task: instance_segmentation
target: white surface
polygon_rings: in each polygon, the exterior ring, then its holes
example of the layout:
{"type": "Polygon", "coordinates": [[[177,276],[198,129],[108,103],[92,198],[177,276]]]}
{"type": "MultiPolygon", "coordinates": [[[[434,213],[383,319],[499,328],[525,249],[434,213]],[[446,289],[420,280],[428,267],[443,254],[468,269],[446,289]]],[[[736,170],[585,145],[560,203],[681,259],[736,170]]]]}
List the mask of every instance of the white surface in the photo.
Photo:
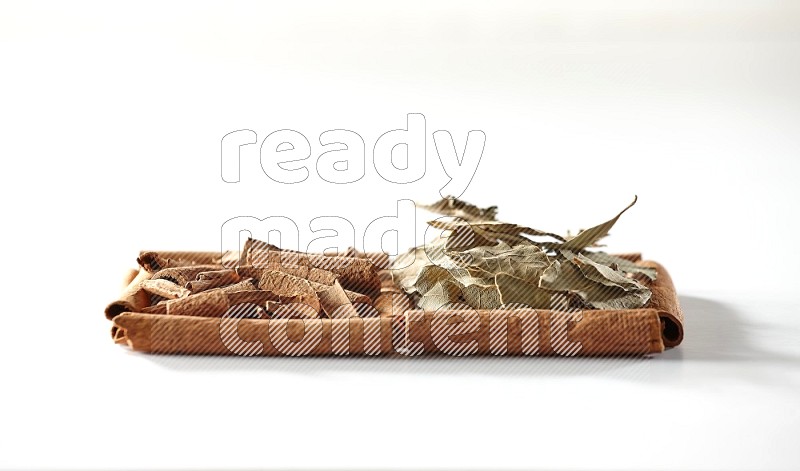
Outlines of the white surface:
{"type": "Polygon", "coordinates": [[[80,3],[0,6],[0,152],[5,162],[2,192],[7,267],[0,274],[6,295],[0,341],[0,468],[325,468],[366,467],[617,469],[798,469],[800,360],[796,239],[800,142],[800,14],[790,2],[607,2],[459,5],[421,3],[263,6],[237,3],[185,6],[140,3],[126,9],[80,3]],[[320,132],[341,127],[360,133],[369,151],[381,133],[404,126],[406,113],[425,113],[429,132],[447,128],[461,147],[469,130],[482,129],[488,138],[480,167],[464,198],[481,205],[499,204],[501,218],[555,231],[585,227],[610,217],[638,193],[641,202],[622,218],[609,240],[609,250],[638,250],[666,265],[675,280],[687,318],[685,343],[649,360],[502,359],[354,360],[328,359],[202,359],[141,356],[111,343],[101,309],[116,293],[119,278],[141,248],[216,249],[223,221],[240,215],[293,217],[309,241],[308,220],[337,214],[352,220],[358,238],[370,220],[393,213],[398,198],[432,201],[447,180],[430,152],[427,176],[413,185],[390,185],[377,176],[368,159],[366,177],[354,185],[330,186],[315,175],[298,185],[278,185],[262,174],[256,153],[243,154],[242,183],[226,184],[219,177],[219,139],[230,131],[249,127],[263,137],[285,127],[304,133],[318,156],[320,132]]]}

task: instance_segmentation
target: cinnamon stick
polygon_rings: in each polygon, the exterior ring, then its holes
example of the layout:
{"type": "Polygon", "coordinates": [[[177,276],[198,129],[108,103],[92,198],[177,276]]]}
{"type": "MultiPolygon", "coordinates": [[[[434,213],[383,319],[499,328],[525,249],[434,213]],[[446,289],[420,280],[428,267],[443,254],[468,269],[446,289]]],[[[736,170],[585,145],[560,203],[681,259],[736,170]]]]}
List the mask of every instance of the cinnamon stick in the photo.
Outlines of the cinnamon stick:
{"type": "MultiPolygon", "coordinates": [[[[380,280],[377,274],[378,269],[371,259],[352,256],[335,256],[283,250],[262,242],[255,241],[250,244],[243,256],[248,265],[273,269],[278,265],[283,266],[282,270],[295,269],[302,267],[315,268],[331,272],[337,276],[343,288],[362,293],[367,295],[374,299],[380,292],[380,280]]],[[[388,264],[376,256],[383,264],[388,264]]]]}
{"type": "Polygon", "coordinates": [[[305,304],[312,308],[317,313],[321,310],[316,288],[312,287],[311,282],[302,278],[296,277],[280,271],[266,270],[261,275],[258,281],[258,289],[269,291],[282,298],[292,298],[297,299],[300,303],[305,304]]]}
{"type": "MultiPolygon", "coordinates": [[[[250,251],[248,262],[253,266],[275,269],[279,266],[281,271],[294,270],[299,270],[298,276],[306,277],[302,273],[303,267],[311,273],[329,272],[336,276],[343,288],[368,295],[373,298],[379,294],[381,283],[375,266],[367,259],[321,255],[317,254],[305,254],[294,252],[262,251],[250,251]]],[[[318,281],[328,285],[325,281],[318,281]]]]}
{"type": "Polygon", "coordinates": [[[149,272],[153,273],[162,269],[198,265],[214,265],[222,268],[224,263],[232,267],[231,260],[235,263],[238,258],[238,254],[231,252],[203,252],[181,251],[141,251],[137,260],[140,266],[149,272]]]}
{"type": "Polygon", "coordinates": [[[280,301],[280,298],[273,293],[266,291],[256,291],[252,290],[233,292],[226,292],[222,290],[211,290],[185,298],[170,300],[165,303],[165,313],[170,316],[175,315],[206,317],[220,317],[226,314],[230,308],[238,305],[249,304],[260,307],[266,312],[265,306],[268,301],[280,301]]]}
{"type": "Polygon", "coordinates": [[[656,269],[657,273],[656,279],[648,284],[652,294],[647,307],[657,310],[662,326],[662,339],[666,347],[676,347],[682,342],[684,334],[684,317],[672,279],[667,270],[659,263],[652,261],[640,261],[638,265],[656,269]]]}
{"type": "Polygon", "coordinates": [[[317,293],[322,310],[327,314],[329,318],[338,318],[359,317],[359,313],[356,310],[338,281],[334,280],[333,284],[317,291],[317,293]]]}
{"type": "Polygon", "coordinates": [[[142,289],[149,293],[168,299],[182,298],[191,294],[191,291],[177,284],[165,279],[149,279],[141,282],[142,289]]]}
{"type": "Polygon", "coordinates": [[[241,276],[252,277],[258,279],[266,271],[280,271],[287,274],[310,281],[326,285],[330,285],[338,278],[334,273],[324,270],[306,265],[302,266],[295,266],[282,264],[278,261],[272,261],[262,266],[245,265],[237,267],[236,272],[241,276]]]}
{"type": "Polygon", "coordinates": [[[114,319],[119,341],[127,344],[135,351],[165,354],[185,354],[266,356],[372,355],[393,353],[391,330],[392,324],[390,318],[304,319],[262,319],[208,318],[137,313],[126,313],[114,319]]]}
{"type": "Polygon", "coordinates": [[[576,356],[621,355],[640,355],[660,352],[664,350],[658,313],[655,309],[644,309],[617,311],[601,310],[586,310],[578,312],[564,312],[548,310],[520,309],[498,309],[490,311],[466,309],[444,310],[433,312],[415,310],[406,312],[406,341],[418,353],[440,353],[459,356],[464,355],[553,355],[576,356]]]}
{"type": "Polygon", "coordinates": [[[240,281],[240,275],[233,269],[221,269],[223,270],[206,271],[198,273],[195,280],[190,281],[186,283],[186,288],[193,293],[197,293],[218,287],[229,285],[240,281]]]}
{"type": "MultiPolygon", "coordinates": [[[[214,288],[204,292],[205,293],[219,292],[224,293],[235,293],[245,291],[256,291],[256,287],[255,280],[251,279],[247,279],[240,282],[222,287],[214,288]]],[[[141,309],[140,312],[156,314],[167,314],[166,302],[169,300],[165,300],[153,305],[141,309]]],[[[194,295],[191,295],[182,299],[187,299],[194,295]]]]}
{"type": "Polygon", "coordinates": [[[150,279],[152,275],[142,268],[123,291],[118,300],[111,303],[105,308],[105,317],[110,320],[123,312],[140,310],[146,307],[150,304],[150,295],[142,289],[141,284],[142,281],[150,279]]]}
{"type": "Polygon", "coordinates": [[[215,265],[192,265],[190,266],[185,266],[166,268],[160,270],[152,274],[152,279],[165,279],[173,282],[181,286],[185,286],[196,277],[199,273],[219,270],[221,266],[215,265]]]}

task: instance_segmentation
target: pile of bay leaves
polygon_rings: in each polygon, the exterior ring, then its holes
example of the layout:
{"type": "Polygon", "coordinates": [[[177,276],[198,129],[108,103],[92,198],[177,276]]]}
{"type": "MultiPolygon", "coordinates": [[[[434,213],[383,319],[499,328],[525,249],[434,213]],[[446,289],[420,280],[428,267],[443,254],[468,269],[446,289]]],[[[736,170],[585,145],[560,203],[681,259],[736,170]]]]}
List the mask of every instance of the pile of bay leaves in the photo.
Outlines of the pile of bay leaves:
{"type": "Polygon", "coordinates": [[[427,224],[442,231],[434,240],[397,257],[393,264],[392,275],[395,282],[415,299],[419,308],[429,310],[467,305],[476,309],[525,306],[538,309],[632,309],[646,306],[652,292],[642,283],[656,278],[655,270],[598,250],[598,241],[604,237],[624,212],[636,203],[636,199],[613,219],[574,235],[563,236],[514,224],[496,221],[496,207],[480,208],[455,198],[445,198],[434,204],[419,207],[444,216],[427,224]]]}

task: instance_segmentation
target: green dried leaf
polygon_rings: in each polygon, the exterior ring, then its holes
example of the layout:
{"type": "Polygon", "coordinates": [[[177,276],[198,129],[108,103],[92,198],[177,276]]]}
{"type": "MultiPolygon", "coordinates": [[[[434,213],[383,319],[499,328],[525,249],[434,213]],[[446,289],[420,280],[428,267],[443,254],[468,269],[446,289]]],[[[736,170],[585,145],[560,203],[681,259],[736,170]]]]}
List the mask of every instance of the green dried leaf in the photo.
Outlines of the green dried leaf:
{"type": "Polygon", "coordinates": [[[649,300],[651,295],[650,290],[646,288],[626,290],[617,286],[609,286],[595,281],[586,277],[576,265],[566,260],[564,263],[554,262],[543,274],[540,280],[539,286],[544,289],[578,294],[587,304],[596,309],[634,309],[644,307],[649,300]]]}
{"type": "Polygon", "coordinates": [[[575,254],[566,250],[561,251],[563,256],[577,266],[583,275],[587,278],[603,285],[621,288],[627,291],[642,289],[646,288],[632,278],[628,278],[623,273],[605,265],[597,263],[585,256],[580,254],[575,254]]]}
{"type": "Polygon", "coordinates": [[[430,205],[423,205],[417,204],[417,207],[436,213],[448,216],[458,217],[466,221],[494,221],[496,216],[497,210],[497,206],[492,206],[485,208],[481,208],[453,197],[446,197],[437,202],[430,205]]]}
{"type": "Polygon", "coordinates": [[[410,294],[416,291],[415,285],[419,276],[419,273],[424,267],[432,264],[426,253],[424,247],[416,247],[403,254],[399,255],[395,260],[391,271],[393,282],[410,294]],[[401,268],[393,268],[395,267],[403,267],[401,268]]]}
{"type": "Polygon", "coordinates": [[[469,266],[472,273],[478,273],[479,277],[488,278],[502,272],[530,281],[536,282],[544,269],[548,267],[551,263],[546,253],[536,245],[528,244],[511,247],[502,242],[493,247],[477,247],[458,253],[451,253],[450,257],[464,266],[469,266]]]}
{"type": "Polygon", "coordinates": [[[603,252],[593,252],[585,251],[581,253],[593,261],[597,263],[611,267],[612,266],[616,266],[620,270],[626,273],[641,274],[647,277],[651,280],[656,280],[657,271],[653,268],[640,266],[629,260],[603,252]]]}
{"type": "Polygon", "coordinates": [[[495,282],[503,305],[514,304],[522,304],[535,309],[549,309],[551,306],[551,298],[553,293],[539,287],[538,285],[506,273],[498,273],[495,278],[495,282]]]}
{"type": "Polygon", "coordinates": [[[577,236],[566,242],[560,245],[560,249],[575,250],[580,250],[593,245],[599,240],[608,235],[609,230],[613,227],[621,215],[636,203],[639,197],[635,197],[632,203],[624,209],[616,216],[610,220],[589,229],[580,232],[577,236]]]}
{"type": "Polygon", "coordinates": [[[458,283],[452,281],[444,280],[438,283],[419,299],[418,305],[421,309],[433,311],[460,301],[461,287],[458,283]]]}
{"type": "Polygon", "coordinates": [[[501,297],[497,287],[493,284],[489,285],[472,284],[463,287],[461,291],[464,301],[470,306],[475,309],[494,309],[500,307],[502,303],[501,297]]]}
{"type": "Polygon", "coordinates": [[[489,243],[479,244],[475,244],[471,246],[486,245],[493,245],[501,241],[513,246],[522,243],[531,243],[530,239],[523,236],[536,237],[549,237],[558,241],[565,242],[564,238],[556,234],[551,233],[524,226],[496,221],[481,222],[447,221],[437,220],[427,222],[433,227],[444,230],[453,231],[467,227],[471,229],[475,235],[475,239],[483,238],[489,241],[489,243]]]}
{"type": "Polygon", "coordinates": [[[418,278],[415,285],[416,291],[423,295],[432,289],[442,281],[453,281],[453,277],[448,270],[445,269],[436,265],[428,265],[430,266],[423,267],[419,274],[418,278]]]}

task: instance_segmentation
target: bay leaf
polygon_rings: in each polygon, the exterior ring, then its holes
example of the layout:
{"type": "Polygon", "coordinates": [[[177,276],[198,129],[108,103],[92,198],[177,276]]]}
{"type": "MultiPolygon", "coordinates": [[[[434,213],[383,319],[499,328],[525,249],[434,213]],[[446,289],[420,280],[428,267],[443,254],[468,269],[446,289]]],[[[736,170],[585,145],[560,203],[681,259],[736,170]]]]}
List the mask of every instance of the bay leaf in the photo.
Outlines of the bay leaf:
{"type": "Polygon", "coordinates": [[[491,221],[495,220],[497,209],[496,205],[485,208],[480,208],[474,205],[450,196],[429,205],[425,205],[417,204],[417,207],[432,212],[448,216],[458,217],[466,221],[491,221]]]}
{"type": "Polygon", "coordinates": [[[546,290],[541,288],[536,284],[506,273],[498,273],[495,278],[495,282],[503,305],[514,304],[522,304],[535,309],[549,309],[551,306],[551,299],[552,293],[546,290]]]}
{"type": "Polygon", "coordinates": [[[473,232],[479,236],[489,240],[491,243],[479,245],[493,245],[498,241],[503,241],[513,246],[523,242],[531,243],[530,239],[523,236],[536,237],[548,237],[556,240],[560,242],[565,242],[564,238],[556,234],[538,230],[530,227],[496,221],[478,222],[450,221],[434,220],[427,223],[433,227],[440,229],[452,231],[467,226],[471,228],[473,232]]]}
{"type": "Polygon", "coordinates": [[[646,288],[636,281],[635,279],[626,277],[623,272],[618,271],[613,268],[596,262],[581,254],[575,254],[566,250],[560,251],[564,257],[578,267],[582,274],[587,278],[603,285],[621,288],[628,291],[646,288]]]}
{"type": "Polygon", "coordinates": [[[603,252],[595,252],[585,251],[581,253],[593,261],[608,266],[612,266],[616,265],[618,269],[626,273],[641,274],[647,277],[651,280],[655,280],[657,271],[653,268],[640,266],[629,260],[603,252]]]}
{"type": "Polygon", "coordinates": [[[461,285],[452,280],[442,279],[424,293],[418,302],[418,307],[427,311],[433,311],[447,306],[450,304],[459,302],[461,297],[461,285]]]}
{"type": "Polygon", "coordinates": [[[415,284],[416,292],[424,295],[431,290],[444,281],[454,282],[455,281],[452,275],[448,270],[436,265],[428,265],[421,269],[417,280],[415,284]]]}
{"type": "Polygon", "coordinates": [[[432,264],[428,257],[423,247],[415,247],[407,252],[398,256],[392,264],[391,274],[394,282],[396,284],[408,293],[416,292],[415,284],[423,267],[427,266],[432,264]]]}
{"type": "Polygon", "coordinates": [[[461,290],[464,301],[471,307],[475,309],[494,309],[500,307],[502,304],[500,293],[496,285],[492,284],[490,285],[472,284],[463,287],[461,290]]]}
{"type": "Polygon", "coordinates": [[[651,294],[650,290],[646,288],[626,290],[618,286],[609,286],[586,277],[576,265],[568,261],[560,262],[556,261],[544,271],[539,283],[540,288],[549,290],[576,293],[591,307],[597,309],[634,309],[644,307],[650,299],[651,294]]]}
{"type": "Polygon", "coordinates": [[[524,244],[511,247],[501,241],[497,246],[477,247],[458,253],[450,254],[451,258],[469,266],[472,273],[479,272],[481,277],[492,277],[502,272],[533,282],[537,281],[543,270],[548,267],[551,263],[546,253],[536,245],[530,244],[524,244]]]}
{"type": "Polygon", "coordinates": [[[613,218],[603,223],[581,232],[575,237],[567,241],[560,245],[560,249],[575,250],[580,250],[593,245],[599,240],[607,235],[610,230],[614,225],[622,214],[632,207],[637,201],[639,197],[635,196],[634,201],[613,218]]]}

